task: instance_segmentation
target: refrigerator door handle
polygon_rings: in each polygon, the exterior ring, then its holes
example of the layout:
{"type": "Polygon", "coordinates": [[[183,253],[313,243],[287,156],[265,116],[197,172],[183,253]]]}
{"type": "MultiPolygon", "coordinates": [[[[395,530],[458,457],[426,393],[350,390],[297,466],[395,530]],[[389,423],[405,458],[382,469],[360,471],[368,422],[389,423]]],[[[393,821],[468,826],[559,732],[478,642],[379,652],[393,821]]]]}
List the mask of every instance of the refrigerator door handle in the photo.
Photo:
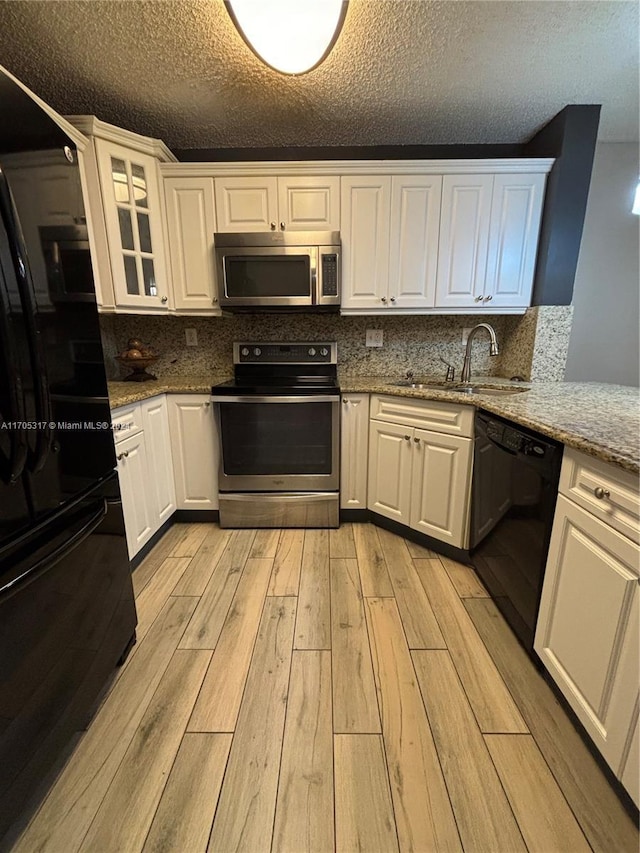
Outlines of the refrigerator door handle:
{"type": "Polygon", "coordinates": [[[0,272],[0,370],[4,372],[3,382],[6,386],[8,409],[5,413],[5,422],[14,423],[8,430],[9,445],[10,449],[8,460],[0,451],[0,479],[7,484],[12,484],[18,480],[24,468],[27,456],[28,447],[25,428],[22,424],[26,421],[24,406],[22,377],[19,370],[19,361],[10,318],[11,308],[10,296],[4,277],[0,272]]]}
{"type": "Polygon", "coordinates": [[[4,585],[0,587],[0,604],[20,591],[46,573],[58,562],[72,551],[98,527],[107,513],[107,501],[103,499],[99,508],[82,527],[44,557],[33,565],[20,575],[4,585]]]}
{"type": "Polygon", "coordinates": [[[48,378],[40,333],[37,322],[38,310],[34,287],[18,216],[6,176],[0,168],[0,210],[11,245],[11,252],[18,284],[20,290],[29,345],[36,395],[36,420],[43,424],[36,434],[36,447],[31,459],[27,463],[30,470],[35,474],[43,468],[50,451],[52,441],[51,416],[51,407],[48,378]]]}

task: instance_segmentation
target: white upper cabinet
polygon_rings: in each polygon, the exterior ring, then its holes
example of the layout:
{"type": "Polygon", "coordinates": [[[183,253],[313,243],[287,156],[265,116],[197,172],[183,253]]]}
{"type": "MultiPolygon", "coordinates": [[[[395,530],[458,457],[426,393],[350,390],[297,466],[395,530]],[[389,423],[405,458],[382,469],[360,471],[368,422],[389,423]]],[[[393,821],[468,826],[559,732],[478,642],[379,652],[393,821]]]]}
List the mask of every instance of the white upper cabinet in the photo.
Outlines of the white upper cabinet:
{"type": "Polygon", "coordinates": [[[278,204],[279,214],[278,227],[282,230],[331,231],[340,231],[340,178],[333,176],[292,176],[278,179],[278,204]]]}
{"type": "Polygon", "coordinates": [[[537,252],[546,175],[541,173],[510,173],[491,175],[444,175],[438,262],[436,308],[480,309],[484,312],[526,308],[530,303],[537,252]]]}
{"type": "Polygon", "coordinates": [[[389,243],[389,234],[391,194],[391,177],[374,175],[370,176],[344,176],[341,182],[342,296],[341,304],[343,309],[361,309],[384,308],[388,301],[389,243]]]}
{"type": "Polygon", "coordinates": [[[438,307],[454,309],[483,306],[489,232],[494,175],[482,174],[478,175],[445,175],[443,179],[442,203],[439,241],[436,303],[438,307]]]}
{"type": "Polygon", "coordinates": [[[393,176],[391,189],[389,283],[388,306],[400,308],[414,308],[433,307],[435,303],[436,280],[442,185],[442,177],[435,175],[393,176]]]}
{"type": "Polygon", "coordinates": [[[215,180],[217,218],[219,232],[241,232],[291,230],[340,230],[340,179],[336,177],[313,176],[220,177],[215,180]]]}
{"type": "Polygon", "coordinates": [[[111,265],[116,307],[144,308],[159,311],[167,310],[169,298],[164,255],[163,214],[156,159],[103,139],[96,139],[96,151],[111,265]]]}
{"type": "Polygon", "coordinates": [[[213,247],[213,235],[216,230],[214,179],[209,177],[165,177],[164,186],[167,218],[170,266],[173,289],[173,301],[176,312],[219,313],[213,247]]]}
{"type": "Polygon", "coordinates": [[[527,307],[530,303],[531,293],[536,260],[544,194],[545,174],[498,174],[494,179],[487,264],[483,301],[489,303],[492,309],[504,307],[527,307]]]}

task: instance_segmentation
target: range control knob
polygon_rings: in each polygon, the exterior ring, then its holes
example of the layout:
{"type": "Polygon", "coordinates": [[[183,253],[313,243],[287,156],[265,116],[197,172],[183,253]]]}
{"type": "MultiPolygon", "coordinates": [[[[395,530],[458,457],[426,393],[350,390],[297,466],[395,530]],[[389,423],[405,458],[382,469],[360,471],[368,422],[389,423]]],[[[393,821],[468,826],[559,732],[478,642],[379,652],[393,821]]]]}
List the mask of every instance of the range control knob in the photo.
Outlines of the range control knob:
{"type": "Polygon", "coordinates": [[[322,347],[324,348],[321,348],[320,353],[323,357],[325,357],[327,356],[329,352],[327,348],[326,347],[322,347]]]}
{"type": "Polygon", "coordinates": [[[254,356],[258,357],[261,355],[262,351],[259,347],[255,347],[253,351],[254,356]]]}
{"type": "Polygon", "coordinates": [[[241,351],[242,356],[248,356],[250,351],[249,350],[247,347],[243,347],[241,351]]]}
{"type": "Polygon", "coordinates": [[[314,347],[310,347],[312,348],[309,348],[308,353],[309,356],[314,357],[316,354],[316,350],[314,347]]]}

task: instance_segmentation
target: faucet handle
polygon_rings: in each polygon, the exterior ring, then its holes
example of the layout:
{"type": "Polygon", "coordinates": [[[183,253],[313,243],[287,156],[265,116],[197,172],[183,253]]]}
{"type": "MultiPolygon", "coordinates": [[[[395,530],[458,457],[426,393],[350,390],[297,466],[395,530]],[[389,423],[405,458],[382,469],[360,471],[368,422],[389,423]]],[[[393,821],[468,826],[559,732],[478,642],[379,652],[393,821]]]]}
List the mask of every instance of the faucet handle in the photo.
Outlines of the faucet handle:
{"type": "Polygon", "coordinates": [[[454,366],[447,361],[441,356],[439,356],[440,359],[447,367],[445,382],[453,382],[455,379],[455,370],[454,366]]]}

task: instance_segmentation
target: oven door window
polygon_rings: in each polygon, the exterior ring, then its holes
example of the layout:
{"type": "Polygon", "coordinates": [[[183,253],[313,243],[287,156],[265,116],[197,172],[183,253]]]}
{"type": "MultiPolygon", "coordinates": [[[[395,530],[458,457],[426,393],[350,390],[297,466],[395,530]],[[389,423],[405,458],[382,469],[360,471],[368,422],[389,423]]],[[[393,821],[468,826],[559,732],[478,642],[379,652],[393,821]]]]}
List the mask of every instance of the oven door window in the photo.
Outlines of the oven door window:
{"type": "Polygon", "coordinates": [[[318,403],[244,403],[221,403],[220,408],[222,446],[225,474],[232,476],[239,475],[254,476],[332,474],[332,404],[328,402],[318,403]]]}
{"type": "Polygon", "coordinates": [[[280,298],[303,297],[309,299],[311,295],[311,264],[309,254],[293,254],[289,255],[258,255],[244,256],[226,255],[224,260],[225,272],[225,288],[226,296],[233,299],[258,298],[280,298]]]}

